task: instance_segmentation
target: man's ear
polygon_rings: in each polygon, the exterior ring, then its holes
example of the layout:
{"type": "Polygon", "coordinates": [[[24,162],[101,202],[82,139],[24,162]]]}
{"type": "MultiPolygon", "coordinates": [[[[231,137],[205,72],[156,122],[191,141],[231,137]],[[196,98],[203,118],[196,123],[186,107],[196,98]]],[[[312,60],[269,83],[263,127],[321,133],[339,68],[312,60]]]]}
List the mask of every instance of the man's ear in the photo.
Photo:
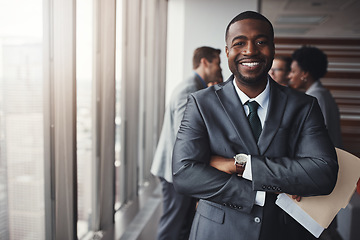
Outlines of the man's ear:
{"type": "Polygon", "coordinates": [[[229,50],[227,46],[225,46],[225,50],[227,58],[229,57],[229,50]]]}
{"type": "Polygon", "coordinates": [[[207,67],[209,63],[207,59],[205,58],[201,58],[200,63],[202,65],[205,67],[207,67]]]}

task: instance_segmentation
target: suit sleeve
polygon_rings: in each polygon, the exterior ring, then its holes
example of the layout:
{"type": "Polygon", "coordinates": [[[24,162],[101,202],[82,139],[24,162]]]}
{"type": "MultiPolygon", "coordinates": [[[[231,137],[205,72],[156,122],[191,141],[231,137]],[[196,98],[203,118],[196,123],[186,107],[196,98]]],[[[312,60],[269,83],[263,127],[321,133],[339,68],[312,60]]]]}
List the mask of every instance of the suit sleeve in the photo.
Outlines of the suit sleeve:
{"type": "Polygon", "coordinates": [[[258,190],[274,192],[284,192],[293,195],[307,196],[326,195],[331,193],[336,184],[338,168],[337,158],[335,149],[328,135],[323,119],[320,108],[315,98],[314,98],[311,105],[308,108],[307,114],[304,114],[304,120],[301,120],[302,124],[294,133],[290,133],[290,138],[298,139],[294,143],[294,155],[289,157],[283,157],[273,158],[265,156],[252,156],[252,179],[254,190],[258,190]]]}
{"type": "Polygon", "coordinates": [[[245,211],[250,211],[254,203],[256,193],[252,188],[251,182],[235,175],[231,175],[220,171],[210,166],[209,162],[211,155],[211,151],[208,136],[208,130],[206,125],[203,120],[201,113],[198,108],[196,101],[192,95],[190,95],[181,125],[177,135],[173,153],[173,181],[175,189],[182,194],[189,195],[194,197],[208,200],[222,204],[225,203],[233,203],[240,207],[245,211]]]}
{"type": "Polygon", "coordinates": [[[327,109],[326,98],[324,94],[327,92],[323,91],[319,90],[320,91],[315,91],[311,93],[311,97],[312,96],[316,98],[319,105],[322,113],[324,117],[325,125],[328,126],[328,114],[327,109]]]}
{"type": "Polygon", "coordinates": [[[187,98],[189,93],[185,92],[180,94],[176,97],[175,96],[173,104],[174,106],[172,107],[173,111],[173,119],[174,125],[173,123],[174,129],[174,135],[175,137],[178,131],[183,117],[187,102],[187,98]]]}

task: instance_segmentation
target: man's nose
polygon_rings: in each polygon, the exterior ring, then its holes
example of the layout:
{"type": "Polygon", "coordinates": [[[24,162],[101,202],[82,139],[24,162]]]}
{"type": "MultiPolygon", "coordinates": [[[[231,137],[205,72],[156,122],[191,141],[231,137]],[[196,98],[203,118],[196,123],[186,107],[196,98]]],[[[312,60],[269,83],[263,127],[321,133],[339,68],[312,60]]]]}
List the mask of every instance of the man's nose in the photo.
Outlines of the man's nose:
{"type": "Polygon", "coordinates": [[[256,45],[254,43],[250,42],[245,46],[243,53],[245,55],[251,55],[256,54],[257,50],[256,45]]]}

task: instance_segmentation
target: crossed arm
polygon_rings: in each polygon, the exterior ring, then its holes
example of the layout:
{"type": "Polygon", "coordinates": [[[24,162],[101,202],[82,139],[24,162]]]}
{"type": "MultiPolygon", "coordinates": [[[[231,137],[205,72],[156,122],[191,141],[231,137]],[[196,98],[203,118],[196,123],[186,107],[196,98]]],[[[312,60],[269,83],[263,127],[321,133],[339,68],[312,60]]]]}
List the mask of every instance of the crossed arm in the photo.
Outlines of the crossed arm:
{"type": "Polygon", "coordinates": [[[267,151],[271,157],[251,155],[252,181],[249,181],[230,173],[235,173],[234,159],[230,157],[241,152],[241,145],[235,142],[236,136],[228,123],[217,127],[210,125],[214,122],[221,122],[224,118],[220,118],[213,108],[207,108],[208,103],[201,103],[191,96],[188,103],[180,129],[177,136],[173,153],[173,176],[175,189],[180,193],[220,203],[227,202],[240,203],[249,212],[254,203],[256,191],[285,192],[296,198],[303,196],[325,195],[330,193],[335,185],[338,168],[335,151],[326,133],[326,129],[321,124],[318,104],[301,115],[305,120],[297,120],[304,125],[291,124],[298,126],[291,129],[279,129],[274,145],[278,146],[291,136],[291,140],[288,152],[293,156],[277,156],[281,148],[272,148],[267,151]],[[211,156],[213,153],[227,157],[211,156]],[[276,186],[268,191],[266,186],[276,186]]]}
{"type": "MultiPolygon", "coordinates": [[[[211,166],[223,172],[230,174],[237,174],[235,165],[234,164],[234,159],[232,158],[226,158],[219,156],[212,156],[210,162],[210,166],[211,166]]],[[[301,198],[301,196],[296,195],[292,195],[292,198],[299,202],[300,202],[301,198]]]]}

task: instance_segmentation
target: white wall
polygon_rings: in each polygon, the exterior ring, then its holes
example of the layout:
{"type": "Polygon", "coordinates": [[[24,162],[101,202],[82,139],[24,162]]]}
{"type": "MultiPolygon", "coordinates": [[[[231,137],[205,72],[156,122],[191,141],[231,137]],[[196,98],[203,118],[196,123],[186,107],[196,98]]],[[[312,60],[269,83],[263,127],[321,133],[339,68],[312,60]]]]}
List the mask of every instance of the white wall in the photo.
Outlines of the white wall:
{"type": "Polygon", "coordinates": [[[168,31],[167,48],[166,99],[167,103],[172,91],[177,84],[192,75],[192,58],[193,52],[197,47],[204,46],[208,46],[221,49],[221,65],[223,72],[223,77],[225,81],[231,74],[228,68],[227,60],[225,52],[225,42],[224,37],[227,24],[239,13],[248,10],[258,11],[258,1],[250,0],[169,0],[168,5],[168,31]]]}

